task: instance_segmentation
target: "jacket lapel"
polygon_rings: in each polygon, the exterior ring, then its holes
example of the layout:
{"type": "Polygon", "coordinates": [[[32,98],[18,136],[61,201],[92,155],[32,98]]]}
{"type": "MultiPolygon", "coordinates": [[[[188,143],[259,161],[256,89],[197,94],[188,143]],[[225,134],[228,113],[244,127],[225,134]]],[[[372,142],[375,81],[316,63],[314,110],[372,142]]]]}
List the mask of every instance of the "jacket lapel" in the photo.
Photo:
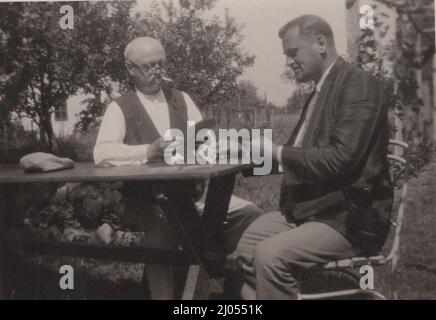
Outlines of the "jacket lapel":
{"type": "Polygon", "coordinates": [[[292,146],[294,143],[300,129],[304,122],[304,120],[306,116],[309,104],[315,93],[315,90],[313,90],[307,99],[303,107],[303,109],[297,124],[294,128],[290,137],[286,143],[285,142],[285,146],[292,146]]]}
{"type": "Polygon", "coordinates": [[[327,76],[319,94],[310,118],[307,127],[302,143],[302,147],[313,147],[318,136],[321,125],[320,121],[326,115],[326,110],[330,108],[328,104],[329,100],[327,99],[335,82],[335,79],[339,71],[345,62],[342,58],[338,58],[327,76]]]}

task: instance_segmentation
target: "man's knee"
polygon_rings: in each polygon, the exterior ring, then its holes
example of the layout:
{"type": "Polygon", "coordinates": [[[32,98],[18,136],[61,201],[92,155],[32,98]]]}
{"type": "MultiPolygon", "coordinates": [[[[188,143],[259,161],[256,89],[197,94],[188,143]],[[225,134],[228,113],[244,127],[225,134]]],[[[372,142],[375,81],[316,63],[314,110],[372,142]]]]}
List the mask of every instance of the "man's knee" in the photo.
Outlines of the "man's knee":
{"type": "Polygon", "coordinates": [[[253,265],[256,271],[261,269],[268,270],[272,270],[285,269],[286,265],[283,254],[283,250],[278,246],[274,239],[266,239],[258,244],[255,249],[254,254],[253,261],[253,265]]]}
{"type": "Polygon", "coordinates": [[[241,220],[241,224],[243,225],[244,232],[248,227],[248,226],[265,213],[265,212],[260,209],[257,205],[253,204],[244,207],[240,209],[241,220]]]}
{"type": "Polygon", "coordinates": [[[229,213],[227,219],[225,228],[226,240],[226,251],[230,253],[236,249],[237,245],[246,229],[258,218],[264,213],[260,208],[253,204],[250,205],[247,205],[235,211],[229,213]]]}
{"type": "Polygon", "coordinates": [[[237,210],[230,211],[227,218],[231,220],[232,219],[238,220],[241,221],[247,221],[251,222],[255,220],[259,217],[265,213],[256,205],[252,203],[251,203],[237,209],[237,210]]]}

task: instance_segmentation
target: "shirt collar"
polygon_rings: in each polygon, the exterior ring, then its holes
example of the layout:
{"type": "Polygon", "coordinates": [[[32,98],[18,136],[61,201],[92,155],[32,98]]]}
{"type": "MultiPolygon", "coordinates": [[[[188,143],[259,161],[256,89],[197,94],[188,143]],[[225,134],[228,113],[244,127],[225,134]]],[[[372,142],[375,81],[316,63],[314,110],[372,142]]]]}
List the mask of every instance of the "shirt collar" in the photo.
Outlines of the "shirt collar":
{"type": "Polygon", "coordinates": [[[316,91],[319,93],[321,90],[322,86],[324,83],[327,76],[331,70],[333,66],[337,60],[337,59],[333,61],[325,71],[323,74],[321,78],[316,85],[316,91]]]}
{"type": "Polygon", "coordinates": [[[136,88],[136,94],[141,98],[143,98],[149,101],[155,102],[160,101],[162,101],[163,94],[163,90],[161,89],[155,94],[150,95],[142,93],[141,91],[136,88]]]}

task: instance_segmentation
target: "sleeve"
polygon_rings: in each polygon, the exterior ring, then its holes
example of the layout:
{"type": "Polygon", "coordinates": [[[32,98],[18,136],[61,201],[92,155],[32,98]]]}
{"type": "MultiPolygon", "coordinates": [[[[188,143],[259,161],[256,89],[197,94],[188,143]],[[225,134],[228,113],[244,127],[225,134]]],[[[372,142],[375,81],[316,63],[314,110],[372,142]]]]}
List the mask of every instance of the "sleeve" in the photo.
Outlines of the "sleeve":
{"type": "Polygon", "coordinates": [[[382,111],[383,103],[383,94],[381,84],[374,78],[365,72],[356,71],[352,73],[343,90],[335,111],[336,118],[334,126],[330,134],[328,146],[322,147],[303,148],[283,147],[281,154],[282,164],[285,171],[285,184],[292,185],[321,182],[334,178],[350,177],[360,163],[370,144],[382,111]]]}
{"type": "Polygon", "coordinates": [[[199,110],[189,95],[184,92],[183,91],[183,96],[185,100],[187,107],[187,117],[189,121],[192,121],[197,122],[202,120],[203,118],[200,111],[199,110]]]}
{"type": "Polygon", "coordinates": [[[112,102],[108,107],[104,115],[99,131],[93,153],[96,166],[116,166],[139,165],[147,162],[147,157],[148,145],[128,145],[124,144],[125,130],[125,122],[123,114],[116,102],[112,102]]]}

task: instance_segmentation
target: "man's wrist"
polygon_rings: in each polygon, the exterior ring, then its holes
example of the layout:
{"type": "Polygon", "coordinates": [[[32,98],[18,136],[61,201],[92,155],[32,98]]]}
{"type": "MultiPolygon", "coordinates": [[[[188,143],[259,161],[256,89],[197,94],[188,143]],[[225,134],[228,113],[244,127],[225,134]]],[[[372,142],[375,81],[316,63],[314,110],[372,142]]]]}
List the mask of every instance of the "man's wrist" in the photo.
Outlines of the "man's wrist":
{"type": "Polygon", "coordinates": [[[141,161],[142,161],[143,164],[147,163],[152,155],[150,154],[150,150],[151,144],[144,144],[146,145],[142,145],[142,148],[144,156],[141,161]]]}

